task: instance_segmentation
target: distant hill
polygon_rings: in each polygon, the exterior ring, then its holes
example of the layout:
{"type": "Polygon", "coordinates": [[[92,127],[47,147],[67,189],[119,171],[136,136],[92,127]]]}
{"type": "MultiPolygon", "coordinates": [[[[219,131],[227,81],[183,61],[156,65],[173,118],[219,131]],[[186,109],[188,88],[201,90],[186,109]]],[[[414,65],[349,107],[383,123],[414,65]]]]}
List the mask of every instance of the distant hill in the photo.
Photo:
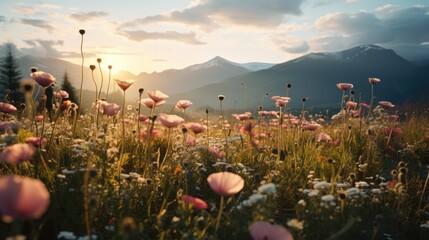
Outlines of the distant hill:
{"type": "MultiPolygon", "coordinates": [[[[119,71],[112,76],[110,90],[112,92],[119,89],[113,81],[114,78],[123,79],[135,79],[135,82],[127,92],[127,100],[132,102],[138,99],[138,88],[144,88],[145,92],[149,90],[160,90],[171,96],[167,102],[171,104],[180,99],[188,99],[194,102],[194,109],[207,106],[217,108],[219,103],[217,97],[220,93],[225,95],[224,106],[228,108],[256,108],[264,103],[264,108],[273,107],[273,101],[269,98],[274,95],[286,95],[286,84],[293,84],[289,94],[292,98],[291,107],[300,107],[302,98],[309,97],[306,106],[323,107],[338,107],[342,92],[335,87],[338,82],[349,82],[355,85],[356,98],[368,102],[370,97],[370,86],[368,82],[368,77],[376,77],[383,79],[381,83],[375,86],[375,93],[377,100],[402,101],[406,99],[421,100],[422,91],[429,88],[429,65],[424,62],[414,63],[407,61],[392,50],[373,45],[364,45],[342,51],[332,52],[311,53],[303,56],[280,64],[258,63],[236,63],[217,56],[206,62],[189,66],[183,69],[171,69],[160,72],[134,74],[126,71],[119,71]]],[[[21,72],[25,78],[30,78],[30,67],[36,67],[40,70],[53,74],[61,85],[65,71],[69,74],[69,78],[74,86],[79,90],[81,79],[81,66],[62,60],[51,58],[38,58],[30,56],[24,56],[18,59],[21,72]]],[[[85,63],[83,89],[94,91],[95,87],[93,82],[89,65],[95,63],[85,63]]],[[[102,64],[104,80],[103,92],[107,90],[108,68],[102,64]]],[[[101,77],[97,64],[93,76],[99,88],[101,84],[101,77]]]]}
{"type": "Polygon", "coordinates": [[[267,92],[270,97],[274,95],[286,96],[286,84],[291,83],[290,95],[292,101],[290,106],[298,108],[301,104],[301,98],[310,97],[305,105],[319,107],[339,107],[341,92],[335,85],[343,81],[355,84],[356,99],[361,99],[368,102],[370,97],[370,85],[367,77],[376,77],[382,79],[381,83],[375,86],[375,93],[377,100],[400,101],[410,96],[420,89],[427,88],[429,83],[425,77],[428,70],[424,67],[418,67],[398,55],[392,50],[373,45],[365,45],[338,52],[326,53],[311,53],[293,60],[276,65],[268,69],[248,73],[227,79],[223,82],[211,84],[185,93],[173,96],[171,100],[185,98],[194,100],[194,105],[215,107],[219,105],[217,98],[218,93],[225,95],[224,105],[231,107],[235,104],[237,108],[254,107],[261,106],[264,98],[264,107],[273,107],[273,100],[263,97],[267,92]]]}

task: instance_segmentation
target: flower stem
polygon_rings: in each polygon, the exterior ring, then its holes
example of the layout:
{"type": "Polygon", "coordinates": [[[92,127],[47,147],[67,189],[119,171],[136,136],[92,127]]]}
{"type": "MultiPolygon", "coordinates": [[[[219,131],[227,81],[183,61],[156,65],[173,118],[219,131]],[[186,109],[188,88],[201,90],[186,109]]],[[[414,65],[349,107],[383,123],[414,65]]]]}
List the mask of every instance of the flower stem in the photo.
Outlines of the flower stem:
{"type": "Polygon", "coordinates": [[[216,222],[215,231],[217,233],[219,226],[221,217],[223,210],[224,200],[224,196],[221,196],[220,206],[216,222]]]}
{"type": "MultiPolygon", "coordinates": [[[[78,115],[82,114],[81,113],[82,105],[82,91],[83,87],[84,69],[84,63],[83,46],[83,33],[81,36],[81,43],[80,47],[82,63],[81,64],[81,79],[80,90],[79,103],[77,103],[81,105],[78,110],[78,115]]],[[[73,125],[73,136],[75,133],[77,121],[78,118],[76,117],[74,122],[73,125]]]]}
{"type": "Polygon", "coordinates": [[[124,89],[123,97],[122,110],[121,114],[122,136],[122,141],[121,152],[118,167],[118,180],[120,183],[120,177],[122,165],[123,158],[125,145],[125,125],[124,121],[125,111],[125,91],[124,89]]]}

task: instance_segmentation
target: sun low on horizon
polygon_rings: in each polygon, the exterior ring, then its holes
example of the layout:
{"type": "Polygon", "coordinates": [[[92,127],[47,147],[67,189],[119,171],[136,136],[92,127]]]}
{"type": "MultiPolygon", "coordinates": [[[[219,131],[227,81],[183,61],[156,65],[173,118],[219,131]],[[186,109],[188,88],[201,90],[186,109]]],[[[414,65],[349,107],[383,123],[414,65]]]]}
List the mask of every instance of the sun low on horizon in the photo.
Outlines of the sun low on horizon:
{"type": "Polygon", "coordinates": [[[224,0],[189,1],[182,0],[174,1],[141,2],[135,1],[47,1],[25,0],[19,1],[5,0],[0,3],[0,31],[3,37],[0,44],[13,43],[21,55],[27,54],[36,56],[58,58],[80,65],[80,40],[79,29],[85,29],[83,49],[88,65],[95,62],[98,57],[103,58],[103,64],[112,65],[115,73],[120,70],[133,72],[133,74],[158,72],[168,69],[181,69],[194,64],[205,62],[216,56],[238,63],[258,62],[269,63],[281,63],[312,52],[333,52],[364,44],[374,44],[395,50],[401,56],[409,60],[418,60],[429,55],[429,40],[427,28],[429,24],[429,7],[426,1],[414,1],[384,0],[380,1],[360,0],[341,0],[336,1],[316,0],[311,1],[297,0],[288,1],[276,0],[265,1],[249,0],[228,1],[224,0]]]}

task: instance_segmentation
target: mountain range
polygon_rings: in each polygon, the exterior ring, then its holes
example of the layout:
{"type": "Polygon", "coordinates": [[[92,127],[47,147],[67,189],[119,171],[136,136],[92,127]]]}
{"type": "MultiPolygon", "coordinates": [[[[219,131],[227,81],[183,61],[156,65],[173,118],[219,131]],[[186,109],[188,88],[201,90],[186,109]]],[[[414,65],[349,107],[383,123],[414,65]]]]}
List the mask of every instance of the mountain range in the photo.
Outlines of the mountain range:
{"type": "MultiPolygon", "coordinates": [[[[220,93],[225,96],[224,106],[240,108],[255,108],[262,105],[266,108],[273,108],[273,101],[269,98],[274,95],[286,96],[286,85],[291,84],[288,94],[292,98],[291,107],[301,107],[301,98],[307,98],[307,106],[324,107],[338,107],[342,92],[336,88],[336,83],[347,82],[354,84],[355,98],[368,102],[370,97],[370,85],[367,81],[369,77],[378,77],[383,81],[374,87],[377,100],[385,100],[395,102],[408,99],[419,100],[419,96],[427,97],[426,91],[429,86],[429,64],[422,62],[415,64],[401,57],[392,50],[373,45],[364,45],[341,51],[335,52],[311,53],[295,59],[278,64],[260,63],[235,63],[217,56],[207,62],[190,66],[183,69],[172,69],[159,72],[134,74],[124,71],[117,72],[113,78],[126,79],[131,78],[137,80],[127,92],[128,100],[135,100],[139,97],[137,91],[140,87],[146,90],[160,90],[169,95],[168,102],[172,104],[179,99],[190,99],[194,104],[193,108],[204,107],[218,107],[219,103],[217,97],[220,93]]],[[[65,71],[76,88],[80,88],[81,66],[57,59],[51,58],[40,58],[25,56],[18,59],[23,75],[28,76],[30,67],[34,67],[52,74],[61,82],[65,71]]],[[[83,89],[94,89],[94,85],[91,75],[91,71],[85,66],[83,89]]],[[[99,86],[101,78],[100,73],[97,68],[94,72],[94,77],[99,86]]],[[[108,75],[108,71],[103,71],[104,86],[106,86],[108,75]]]]}

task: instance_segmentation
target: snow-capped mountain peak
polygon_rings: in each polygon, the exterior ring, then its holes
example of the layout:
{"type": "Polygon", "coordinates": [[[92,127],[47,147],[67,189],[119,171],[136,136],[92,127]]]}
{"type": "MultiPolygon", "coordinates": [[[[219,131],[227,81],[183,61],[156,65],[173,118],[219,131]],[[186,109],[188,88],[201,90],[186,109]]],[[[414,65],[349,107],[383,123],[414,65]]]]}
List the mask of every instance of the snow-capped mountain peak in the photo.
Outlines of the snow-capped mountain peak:
{"type": "Polygon", "coordinates": [[[192,71],[206,69],[214,67],[221,67],[227,65],[236,65],[236,63],[234,63],[223,58],[218,56],[215,57],[208,61],[200,64],[195,64],[184,69],[192,71]]]}

